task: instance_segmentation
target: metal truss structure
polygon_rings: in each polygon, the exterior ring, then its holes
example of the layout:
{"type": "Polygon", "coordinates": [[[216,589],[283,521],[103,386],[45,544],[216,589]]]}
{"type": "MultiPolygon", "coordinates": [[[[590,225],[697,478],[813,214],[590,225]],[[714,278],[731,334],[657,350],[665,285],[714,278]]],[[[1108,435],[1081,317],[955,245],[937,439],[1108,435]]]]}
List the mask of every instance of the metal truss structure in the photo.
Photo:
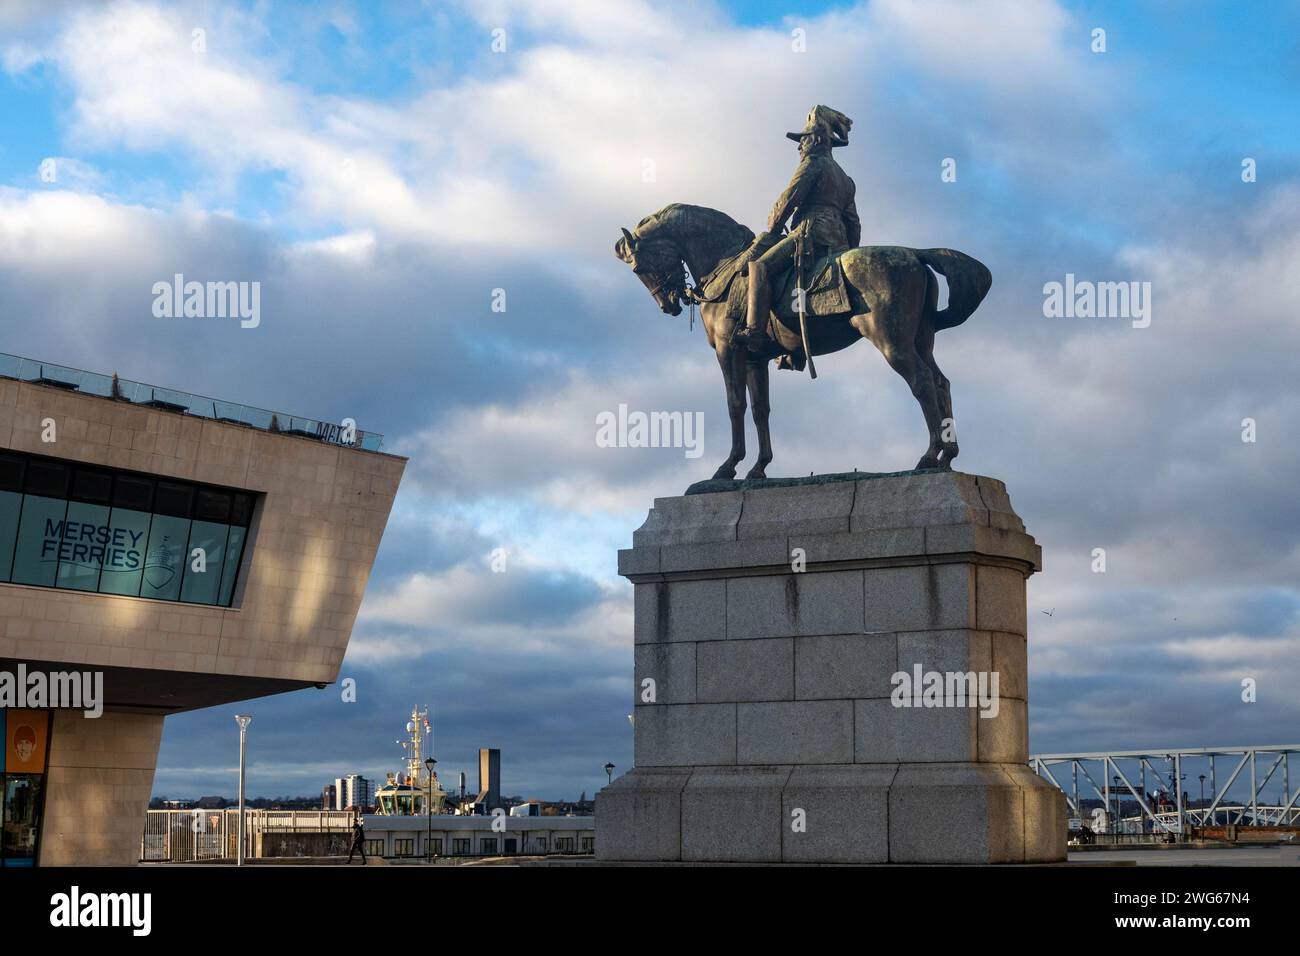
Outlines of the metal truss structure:
{"type": "Polygon", "coordinates": [[[1082,817],[1079,783],[1081,774],[1109,814],[1114,805],[1115,831],[1183,833],[1187,826],[1231,825],[1286,827],[1300,826],[1300,791],[1290,788],[1289,760],[1292,755],[1300,756],[1300,744],[1290,745],[1160,749],[1068,754],[1045,754],[1029,756],[1029,764],[1034,770],[1065,793],[1072,815],[1082,817]],[[1198,775],[1203,797],[1193,806],[1185,789],[1188,771],[1209,770],[1198,775]],[[1280,769],[1281,799],[1275,803],[1261,802],[1261,795],[1280,769]],[[1217,761],[1226,757],[1236,762],[1220,787],[1217,761]],[[1065,789],[1052,770],[1068,763],[1070,790],[1065,789]],[[1141,812],[1126,819],[1121,812],[1124,800],[1135,801],[1141,812]],[[1203,796],[1207,779],[1210,783],[1210,800],[1203,796]],[[1236,802],[1229,802],[1228,795],[1236,787],[1236,802]],[[1100,785],[1092,774],[1095,770],[1101,777],[1100,785]],[[1249,768],[1248,781],[1242,774],[1249,768]]]}

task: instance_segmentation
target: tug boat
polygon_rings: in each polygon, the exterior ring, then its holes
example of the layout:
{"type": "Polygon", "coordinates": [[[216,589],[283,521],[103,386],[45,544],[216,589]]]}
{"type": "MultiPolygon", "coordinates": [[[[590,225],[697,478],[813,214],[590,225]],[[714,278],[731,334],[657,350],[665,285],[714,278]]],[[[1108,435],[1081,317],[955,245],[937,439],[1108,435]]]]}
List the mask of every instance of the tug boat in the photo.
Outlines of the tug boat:
{"type": "Polygon", "coordinates": [[[429,811],[430,802],[433,814],[442,814],[447,795],[438,781],[437,772],[425,768],[423,750],[427,739],[432,752],[432,732],[427,709],[421,710],[414,707],[406,726],[407,739],[395,741],[405,750],[405,771],[388,772],[386,783],[375,793],[376,813],[382,816],[425,816],[429,811]]]}

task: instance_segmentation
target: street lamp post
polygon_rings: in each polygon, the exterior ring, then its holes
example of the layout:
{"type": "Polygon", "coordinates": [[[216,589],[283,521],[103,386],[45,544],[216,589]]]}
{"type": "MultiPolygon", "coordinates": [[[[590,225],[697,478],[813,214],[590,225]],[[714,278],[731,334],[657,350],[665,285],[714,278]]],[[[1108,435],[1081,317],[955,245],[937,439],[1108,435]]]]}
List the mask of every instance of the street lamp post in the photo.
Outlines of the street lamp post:
{"type": "Polygon", "coordinates": [[[431,841],[432,807],[432,785],[434,777],[434,773],[433,769],[436,764],[436,760],[431,757],[425,759],[425,764],[428,775],[428,795],[426,808],[428,821],[428,828],[426,838],[426,862],[430,861],[431,841]]]}
{"type": "Polygon", "coordinates": [[[608,762],[604,767],[607,774],[607,783],[612,783],[612,773],[615,768],[615,766],[612,762],[608,762]]]}
{"type": "Polygon", "coordinates": [[[236,720],[240,728],[239,779],[238,783],[239,795],[238,824],[237,853],[237,866],[242,866],[244,858],[245,810],[245,748],[247,727],[251,721],[251,715],[236,715],[236,720]]]}

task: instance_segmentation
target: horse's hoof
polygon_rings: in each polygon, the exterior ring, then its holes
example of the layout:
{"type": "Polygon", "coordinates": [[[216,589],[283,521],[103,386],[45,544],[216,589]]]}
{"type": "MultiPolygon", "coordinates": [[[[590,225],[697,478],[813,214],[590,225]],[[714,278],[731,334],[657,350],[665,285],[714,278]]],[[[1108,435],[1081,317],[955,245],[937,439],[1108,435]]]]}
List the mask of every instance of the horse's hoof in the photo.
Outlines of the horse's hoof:
{"type": "Polygon", "coordinates": [[[934,470],[942,467],[940,462],[937,456],[926,453],[918,462],[914,470],[934,470]]]}
{"type": "Polygon", "coordinates": [[[727,480],[734,479],[736,472],[735,467],[729,467],[724,465],[718,468],[712,477],[712,480],[727,480]]]}
{"type": "Polygon", "coordinates": [[[755,466],[746,474],[746,480],[759,480],[766,479],[765,468],[757,466],[755,466]]]}

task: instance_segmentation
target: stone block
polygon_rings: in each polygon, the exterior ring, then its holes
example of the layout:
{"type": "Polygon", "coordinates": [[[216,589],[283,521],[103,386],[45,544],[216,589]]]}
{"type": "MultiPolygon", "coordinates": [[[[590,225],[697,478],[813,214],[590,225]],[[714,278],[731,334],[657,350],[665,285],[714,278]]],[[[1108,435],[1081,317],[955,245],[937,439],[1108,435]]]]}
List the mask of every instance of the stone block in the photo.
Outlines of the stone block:
{"type": "Polygon", "coordinates": [[[1002,696],[1023,700],[1028,700],[1027,652],[1026,639],[1023,635],[998,632],[991,632],[989,636],[993,669],[999,673],[1000,692],[1002,696]]]}
{"type": "Polygon", "coordinates": [[[637,706],[635,710],[634,741],[634,759],[637,767],[695,766],[700,765],[732,765],[736,763],[736,704],[655,704],[637,706]]]}
{"type": "Polygon", "coordinates": [[[783,823],[782,814],[782,791],[790,772],[790,767],[757,767],[696,769],[682,793],[682,860],[690,862],[779,862],[782,858],[783,823]]]}
{"type": "Polygon", "coordinates": [[[674,545],[666,545],[660,548],[660,568],[664,574],[707,569],[716,571],[725,569],[768,566],[790,566],[785,536],[767,538],[749,538],[739,541],[721,541],[674,545]]]}
{"type": "Polygon", "coordinates": [[[888,793],[897,768],[890,766],[803,766],[793,768],[783,790],[783,861],[795,863],[883,863],[888,861],[888,793]],[[803,811],[803,832],[794,832],[795,811],[803,811]]]}
{"type": "Polygon", "coordinates": [[[598,860],[672,861],[681,859],[681,793],[691,774],[690,768],[636,768],[597,793],[595,809],[596,851],[598,860]]]}
{"type": "Polygon", "coordinates": [[[862,571],[811,572],[732,578],[727,583],[727,638],[775,637],[812,634],[861,633],[863,613],[862,571]]]}
{"type": "Polygon", "coordinates": [[[634,548],[649,546],[736,540],[736,530],[742,507],[742,492],[734,491],[703,495],[682,496],[656,499],[645,523],[633,533],[634,548]]]}
{"type": "Polygon", "coordinates": [[[900,766],[892,783],[889,796],[891,862],[916,864],[951,863],[974,864],[1019,863],[1024,861],[1024,803],[1021,789],[997,765],[957,764],[913,764],[900,766]]]}
{"type": "Polygon", "coordinates": [[[977,711],[969,708],[947,707],[895,707],[891,698],[854,701],[854,761],[861,763],[970,762],[978,757],[977,711]]]}
{"type": "Polygon", "coordinates": [[[634,646],[635,705],[643,703],[643,682],[648,678],[654,680],[655,704],[696,703],[696,644],[691,642],[677,642],[658,644],[639,644],[634,646]]]}
{"type": "Polygon", "coordinates": [[[988,511],[981,498],[975,476],[954,472],[903,475],[857,482],[857,494],[851,518],[851,531],[858,531],[879,528],[918,527],[937,524],[988,524],[988,511]]]}
{"type": "Polygon", "coordinates": [[[1025,763],[1028,757],[1027,703],[1022,700],[1001,696],[995,716],[989,717],[977,717],[975,722],[978,740],[977,760],[981,762],[1000,763],[1025,763]]]}
{"type": "Polygon", "coordinates": [[[962,563],[936,565],[922,564],[908,566],[867,568],[864,572],[864,631],[872,633],[944,628],[961,628],[974,626],[974,576],[972,566],[962,563]]]}
{"type": "Polygon", "coordinates": [[[857,482],[838,482],[826,484],[770,488],[745,492],[743,506],[737,532],[739,538],[785,537],[795,529],[799,535],[816,535],[848,532],[857,482]]]}
{"type": "Polygon", "coordinates": [[[959,524],[955,525],[931,525],[923,529],[925,539],[924,552],[927,556],[941,556],[955,554],[975,554],[1001,558],[1008,558],[1024,562],[1035,570],[1041,570],[1041,549],[1030,536],[1020,531],[980,525],[959,524]]]}
{"type": "Polygon", "coordinates": [[[660,548],[655,546],[641,548],[623,549],[618,550],[618,575],[625,576],[652,574],[657,574],[660,570],[660,548]]]}
{"type": "Polygon", "coordinates": [[[892,689],[890,677],[897,669],[897,643],[894,635],[842,634],[805,636],[795,640],[795,699],[842,699],[887,697],[892,689]]]}
{"type": "Polygon", "coordinates": [[[913,675],[915,666],[919,664],[926,671],[950,672],[991,671],[990,637],[987,633],[964,629],[951,630],[909,631],[897,634],[898,654],[898,670],[913,675]]]}
{"type": "Polygon", "coordinates": [[[1002,767],[1008,777],[1020,787],[1024,804],[1024,862],[1029,863],[1042,863],[1057,862],[1066,859],[1066,846],[1069,817],[1067,800],[1064,793],[1023,764],[1012,764],[1002,767]]]}
{"type": "Polygon", "coordinates": [[[979,566],[975,568],[977,584],[976,599],[976,626],[981,629],[1022,634],[1027,634],[1026,612],[1025,577],[1020,571],[1011,568],[992,566],[979,566]]]}
{"type": "Polygon", "coordinates": [[[741,765],[764,764],[812,764],[851,763],[854,759],[854,703],[846,700],[820,701],[803,701],[748,703],[737,704],[736,723],[737,747],[736,762],[741,765]]]}
{"type": "Polygon", "coordinates": [[[794,638],[778,638],[736,641],[701,642],[697,646],[698,701],[703,702],[750,701],[790,701],[794,695],[794,638]]]}
{"type": "Polygon", "coordinates": [[[805,563],[809,566],[824,562],[864,560],[912,556],[925,553],[924,545],[926,529],[920,527],[883,529],[831,534],[809,534],[793,531],[788,538],[789,549],[802,548],[805,563]]]}
{"type": "Polygon", "coordinates": [[[634,639],[637,644],[682,641],[717,640],[726,637],[727,583],[723,579],[666,581],[634,585],[634,639]]]}

